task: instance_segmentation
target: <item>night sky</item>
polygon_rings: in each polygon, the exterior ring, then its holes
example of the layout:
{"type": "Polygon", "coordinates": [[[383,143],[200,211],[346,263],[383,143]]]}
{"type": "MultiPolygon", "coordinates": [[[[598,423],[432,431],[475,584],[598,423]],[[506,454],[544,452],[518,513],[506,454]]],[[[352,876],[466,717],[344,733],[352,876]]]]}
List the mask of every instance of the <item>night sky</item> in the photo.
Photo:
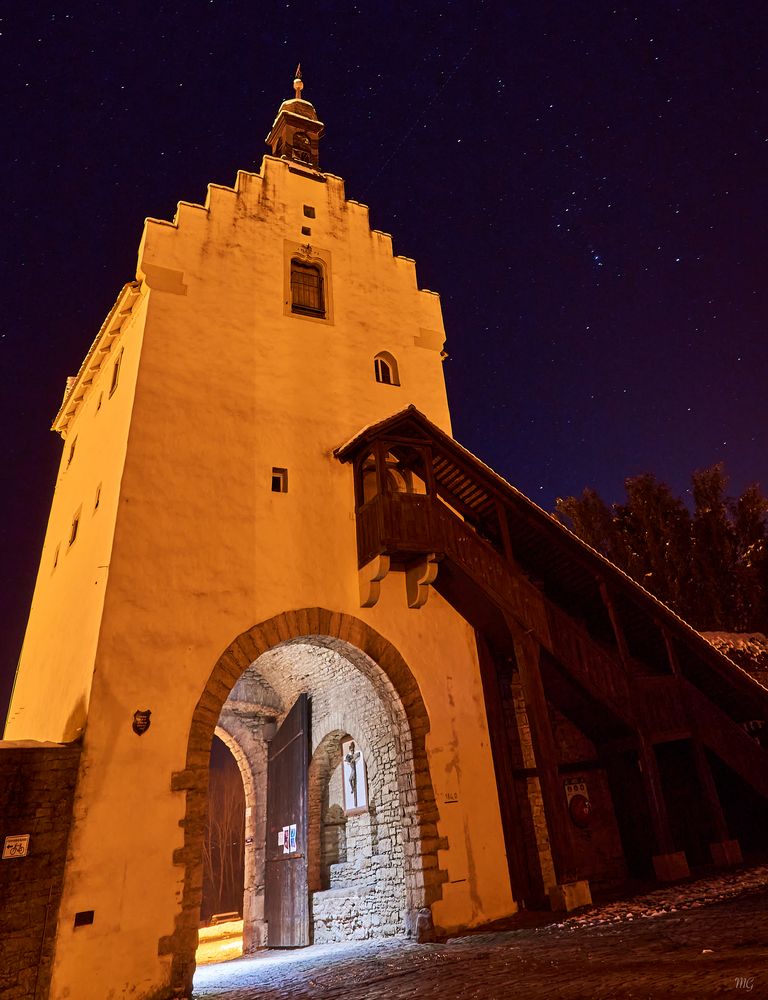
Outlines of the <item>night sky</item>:
{"type": "Polygon", "coordinates": [[[370,204],[372,225],[393,234],[396,253],[416,258],[420,285],[441,292],[450,356],[445,368],[457,439],[548,510],[557,498],[593,485],[611,502],[621,499],[625,477],[651,470],[682,494],[693,470],[723,459],[735,492],[757,479],[768,489],[766,361],[768,118],[766,111],[768,31],[765,2],[509,3],[229,3],[221,1],[126,3],[22,4],[0,24],[3,62],[2,297],[0,364],[3,373],[2,612],[0,635],[0,720],[4,711],[28,612],[61,444],[49,430],[69,374],[74,374],[123,283],[133,279],[144,217],[172,218],[177,200],[204,202],[207,182],[233,184],[237,169],[258,170],[269,126],[301,60],[306,91],[326,126],[320,165],[346,179],[347,196],[370,204]]]}

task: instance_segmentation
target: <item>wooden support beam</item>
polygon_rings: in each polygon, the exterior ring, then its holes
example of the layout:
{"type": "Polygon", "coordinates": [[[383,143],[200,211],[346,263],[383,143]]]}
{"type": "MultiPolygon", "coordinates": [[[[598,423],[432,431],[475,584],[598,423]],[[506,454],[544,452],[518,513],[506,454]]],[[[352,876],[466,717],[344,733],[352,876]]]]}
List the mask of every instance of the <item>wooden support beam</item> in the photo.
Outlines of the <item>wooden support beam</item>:
{"type": "Polygon", "coordinates": [[[705,749],[700,740],[695,735],[692,744],[694,759],[697,775],[712,826],[713,840],[722,842],[730,840],[730,834],[705,749]]]}
{"type": "Polygon", "coordinates": [[[599,584],[600,594],[609,616],[619,652],[620,658],[628,674],[631,670],[631,657],[612,597],[604,578],[599,578],[599,584]]]}
{"type": "Polygon", "coordinates": [[[642,731],[638,731],[639,758],[644,788],[649,809],[652,827],[656,844],[656,854],[661,855],[673,854],[675,850],[656,757],[653,747],[642,731]]]}
{"type": "Polygon", "coordinates": [[[475,632],[476,642],[487,717],[510,880],[513,897],[521,908],[539,909],[545,906],[546,896],[540,867],[533,871],[528,857],[538,857],[533,819],[525,778],[518,775],[514,760],[522,760],[517,723],[509,720],[504,710],[505,699],[495,659],[482,633],[475,632]]]}
{"type": "Polygon", "coordinates": [[[516,566],[516,562],[511,541],[505,505],[497,498],[495,502],[496,513],[499,523],[503,552],[506,559],[512,566],[516,566]]]}
{"type": "MultiPolygon", "coordinates": [[[[686,713],[691,731],[691,740],[695,766],[699,783],[711,823],[715,842],[726,842],[730,840],[730,834],[704,746],[701,741],[695,713],[691,711],[687,700],[683,695],[683,702],[686,706],[686,713]]],[[[662,627],[662,631],[672,672],[680,684],[682,674],[678,658],[668,630],[662,627]]]]}
{"type": "Polygon", "coordinates": [[[542,794],[552,856],[557,884],[575,883],[579,878],[564,789],[558,770],[558,756],[540,671],[541,646],[529,635],[518,634],[514,636],[515,654],[532,735],[533,747],[542,794]]]}

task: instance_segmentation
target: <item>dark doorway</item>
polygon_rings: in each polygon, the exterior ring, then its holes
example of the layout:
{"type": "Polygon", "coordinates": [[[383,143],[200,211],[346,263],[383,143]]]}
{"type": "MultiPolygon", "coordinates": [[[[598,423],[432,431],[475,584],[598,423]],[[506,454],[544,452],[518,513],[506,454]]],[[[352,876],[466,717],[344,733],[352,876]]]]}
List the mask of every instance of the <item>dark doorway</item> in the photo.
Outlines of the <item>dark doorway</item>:
{"type": "Polygon", "coordinates": [[[267,800],[265,898],[265,917],[268,924],[268,947],[302,947],[310,944],[307,869],[308,789],[310,707],[308,695],[302,694],[289,712],[269,746],[267,777],[267,800]]]}
{"type": "Polygon", "coordinates": [[[201,921],[208,922],[213,915],[236,912],[241,915],[243,902],[245,797],[242,778],[237,764],[228,748],[219,738],[214,736],[211,749],[207,822],[203,850],[203,891],[201,907],[201,921]]]}

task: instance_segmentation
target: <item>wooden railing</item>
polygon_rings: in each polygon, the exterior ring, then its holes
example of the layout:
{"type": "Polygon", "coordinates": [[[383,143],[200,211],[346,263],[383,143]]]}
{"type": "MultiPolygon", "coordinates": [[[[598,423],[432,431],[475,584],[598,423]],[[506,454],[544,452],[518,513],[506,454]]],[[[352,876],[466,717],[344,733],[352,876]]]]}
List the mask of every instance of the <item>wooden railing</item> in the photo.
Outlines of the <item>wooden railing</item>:
{"type": "Polygon", "coordinates": [[[488,598],[535,636],[540,645],[551,653],[589,693],[633,728],[643,730],[650,739],[681,738],[691,734],[692,722],[702,741],[763,795],[768,796],[768,752],[687,680],[669,676],[652,676],[634,671],[590,636],[586,629],[567,615],[519,572],[514,572],[502,555],[439,499],[417,494],[387,494],[373,498],[357,511],[358,552],[361,566],[380,553],[405,558],[431,552],[449,559],[486,593],[488,598]]]}
{"type": "Polygon", "coordinates": [[[700,739],[706,745],[762,795],[768,798],[768,750],[763,747],[738,724],[689,682],[683,681],[685,697],[695,718],[700,739]]]}
{"type": "Polygon", "coordinates": [[[382,552],[392,556],[432,552],[448,557],[472,579],[502,611],[508,613],[535,636],[539,643],[564,665],[587,690],[627,722],[630,718],[629,688],[622,664],[554,604],[520,573],[513,573],[507,561],[444,503],[423,495],[387,494],[374,498],[358,511],[358,544],[361,565],[382,552]]]}
{"type": "Polygon", "coordinates": [[[690,731],[690,721],[680,682],[677,677],[653,676],[635,676],[633,683],[636,716],[639,724],[652,740],[678,738],[690,731]]]}

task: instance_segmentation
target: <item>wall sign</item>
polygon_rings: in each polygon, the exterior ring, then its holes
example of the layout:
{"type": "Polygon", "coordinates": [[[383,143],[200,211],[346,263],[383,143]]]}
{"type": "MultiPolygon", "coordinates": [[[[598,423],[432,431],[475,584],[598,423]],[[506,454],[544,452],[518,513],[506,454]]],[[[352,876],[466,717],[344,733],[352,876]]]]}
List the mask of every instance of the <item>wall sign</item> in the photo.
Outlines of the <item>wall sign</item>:
{"type": "Polygon", "coordinates": [[[345,813],[352,813],[366,810],[368,806],[366,770],[362,752],[358,749],[354,740],[347,740],[342,743],[343,788],[345,813]]]}
{"type": "Polygon", "coordinates": [[[151,710],[147,709],[148,710],[138,710],[134,712],[132,727],[133,731],[139,736],[144,734],[149,728],[151,724],[150,718],[151,714],[151,710]]]}
{"type": "Polygon", "coordinates": [[[30,837],[29,833],[24,835],[16,835],[6,836],[3,845],[2,859],[13,859],[27,856],[30,837]]]}
{"type": "Polygon", "coordinates": [[[580,779],[565,781],[565,790],[569,815],[574,825],[582,829],[588,827],[591,822],[591,812],[592,808],[586,782],[580,779]]]}

